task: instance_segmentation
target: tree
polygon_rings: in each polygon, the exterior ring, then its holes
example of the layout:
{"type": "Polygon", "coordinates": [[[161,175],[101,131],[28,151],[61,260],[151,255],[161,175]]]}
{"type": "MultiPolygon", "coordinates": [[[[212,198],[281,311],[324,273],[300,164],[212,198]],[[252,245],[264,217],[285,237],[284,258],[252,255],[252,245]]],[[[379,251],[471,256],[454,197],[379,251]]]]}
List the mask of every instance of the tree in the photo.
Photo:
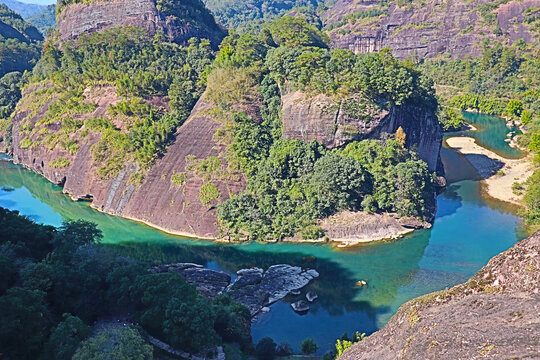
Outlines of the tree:
{"type": "Polygon", "coordinates": [[[0,348],[4,354],[13,359],[36,359],[43,346],[47,338],[51,324],[49,317],[49,312],[45,304],[44,293],[39,291],[34,291],[16,287],[8,290],[4,296],[0,297],[0,348]]]}
{"type": "Polygon", "coordinates": [[[13,283],[17,274],[17,271],[13,263],[9,258],[5,256],[0,254],[0,275],[1,273],[0,282],[0,295],[2,295],[13,283]]]}
{"type": "Polygon", "coordinates": [[[276,349],[276,355],[279,356],[288,356],[292,354],[293,352],[293,350],[290,344],[286,342],[283,342],[279,344],[276,349]]]}
{"type": "Polygon", "coordinates": [[[399,126],[395,134],[395,139],[398,144],[403,147],[405,147],[406,143],[406,134],[402,127],[400,126],[399,126]]]}
{"type": "Polygon", "coordinates": [[[95,223],[83,220],[65,220],[55,236],[53,240],[56,247],[66,246],[72,249],[83,245],[100,242],[103,236],[101,231],[95,223]]]}
{"type": "Polygon", "coordinates": [[[163,330],[170,344],[176,347],[189,351],[197,352],[206,346],[214,344],[218,341],[214,328],[214,322],[215,316],[211,308],[205,302],[199,301],[184,301],[186,299],[172,298],[167,305],[165,316],[165,320],[163,323],[163,330]]]}
{"type": "Polygon", "coordinates": [[[303,341],[301,345],[301,349],[303,354],[309,355],[313,354],[317,351],[318,347],[314,340],[315,339],[309,338],[303,341]]]}
{"type": "Polygon", "coordinates": [[[267,337],[265,337],[258,342],[255,348],[255,353],[256,357],[260,360],[273,360],[276,354],[276,343],[271,338],[267,337]]]}
{"type": "Polygon", "coordinates": [[[132,327],[125,327],[120,329],[111,329],[105,330],[83,342],[79,349],[73,357],[73,360],[108,360],[112,359],[119,360],[153,360],[153,354],[152,346],[147,343],[141,336],[138,330],[132,327]]]}
{"type": "Polygon", "coordinates": [[[70,314],[63,314],[63,321],[61,322],[53,329],[45,346],[45,353],[48,359],[55,360],[71,360],[80,343],[90,337],[92,330],[90,327],[83,323],[81,319],[70,314]]]}

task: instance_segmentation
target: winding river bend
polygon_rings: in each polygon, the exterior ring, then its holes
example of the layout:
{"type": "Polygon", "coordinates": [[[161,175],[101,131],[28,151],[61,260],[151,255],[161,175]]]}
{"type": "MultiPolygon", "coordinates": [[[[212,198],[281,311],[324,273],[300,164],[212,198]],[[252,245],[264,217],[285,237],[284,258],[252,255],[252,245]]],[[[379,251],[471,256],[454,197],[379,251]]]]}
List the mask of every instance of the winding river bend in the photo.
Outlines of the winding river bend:
{"type": "MultiPolygon", "coordinates": [[[[270,312],[262,316],[252,327],[254,342],[268,335],[278,342],[288,341],[297,351],[302,340],[308,337],[314,338],[323,354],[345,332],[351,334],[355,331],[371,333],[382,327],[403,303],[419,295],[449,287],[466,280],[487,263],[491,257],[509,248],[527,235],[520,229],[520,219],[505,204],[483,198],[480,184],[473,180],[462,180],[451,184],[437,198],[438,209],[433,228],[414,232],[397,241],[373,243],[341,251],[327,245],[277,243],[273,244],[252,243],[229,245],[172,236],[138,223],[97,212],[84,203],[73,202],[55,186],[42,177],[11,163],[0,162],[0,206],[13,210],[17,210],[38,222],[59,226],[64,218],[85,219],[97,223],[104,233],[104,242],[134,256],[150,259],[158,263],[177,262],[195,262],[230,272],[249,266],[266,267],[280,262],[316,268],[322,276],[306,290],[315,290],[320,296],[307,315],[299,316],[287,304],[296,298],[288,298],[273,305],[270,312]],[[367,280],[368,288],[357,288],[354,283],[359,280],[367,280]]],[[[465,134],[476,138],[479,144],[508,157],[520,157],[520,153],[508,146],[504,139],[509,131],[502,119],[475,114],[466,114],[467,119],[480,130],[465,134]]],[[[460,179],[475,179],[473,171],[455,151],[445,148],[442,153],[447,173],[462,171],[460,179]]]]}

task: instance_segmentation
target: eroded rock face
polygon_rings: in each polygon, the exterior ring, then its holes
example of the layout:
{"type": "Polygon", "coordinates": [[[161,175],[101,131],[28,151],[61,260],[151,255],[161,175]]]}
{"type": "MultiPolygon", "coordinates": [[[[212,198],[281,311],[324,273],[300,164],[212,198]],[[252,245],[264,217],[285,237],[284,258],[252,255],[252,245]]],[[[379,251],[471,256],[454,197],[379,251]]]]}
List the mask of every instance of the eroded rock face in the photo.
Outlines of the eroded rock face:
{"type": "Polygon", "coordinates": [[[369,120],[355,118],[344,109],[344,105],[325,95],[319,95],[312,97],[297,91],[283,96],[283,138],[294,138],[306,141],[316,140],[322,142],[328,149],[342,146],[348,142],[366,139],[382,139],[393,138],[397,128],[402,127],[406,134],[406,147],[415,149],[428,166],[431,171],[441,170],[440,151],[442,140],[442,130],[436,117],[432,112],[416,107],[406,105],[393,107],[389,110],[370,110],[369,120]]]}
{"type": "Polygon", "coordinates": [[[384,328],[355,345],[341,356],[341,360],[376,359],[478,359],[482,358],[497,359],[519,358],[524,359],[537,359],[540,355],[540,231],[529,238],[520,242],[511,249],[495,257],[482,269],[466,283],[447,290],[423,296],[404,304],[384,328]]]}
{"type": "Polygon", "coordinates": [[[270,311],[266,307],[282,299],[286,296],[306,286],[311,281],[319,276],[318,271],[311,269],[305,269],[285,264],[272,265],[265,271],[259,268],[243,269],[237,272],[238,277],[231,283],[231,276],[221,271],[207,269],[200,265],[188,263],[180,263],[155,267],[150,270],[156,273],[161,273],[171,271],[181,274],[188,283],[194,284],[203,295],[212,298],[221,293],[227,294],[235,301],[243,304],[249,309],[252,317],[262,311],[270,311]]]}
{"type": "MultiPolygon", "coordinates": [[[[49,103],[44,104],[33,118],[28,118],[26,112],[18,113],[14,116],[13,136],[13,158],[15,163],[19,163],[44,176],[51,181],[63,187],[63,191],[75,199],[92,200],[92,207],[107,213],[141,221],[170,232],[205,238],[216,238],[220,236],[215,204],[225,200],[232,194],[240,192],[245,186],[245,178],[240,174],[221,179],[204,180],[194,172],[186,169],[190,163],[190,157],[203,160],[213,156],[222,160],[222,167],[226,168],[227,164],[223,154],[224,146],[216,143],[214,135],[221,125],[204,112],[211,106],[200,100],[187,121],[176,131],[173,143],[169,145],[166,154],[155,162],[146,175],[143,183],[137,186],[129,184],[130,176],[137,171],[137,164],[129,163],[116,177],[106,180],[101,180],[97,174],[98,165],[94,162],[91,147],[100,140],[100,135],[91,131],[80,143],[80,149],[76,154],[72,155],[58,145],[51,151],[44,145],[22,148],[21,143],[27,135],[20,130],[21,124],[28,121],[34,123],[45,113],[49,103]],[[200,189],[202,185],[209,182],[214,183],[219,191],[219,197],[208,204],[202,204],[200,197],[200,189]],[[60,157],[70,160],[70,166],[63,168],[55,168],[50,163],[60,157]],[[175,184],[172,180],[172,175],[184,172],[186,178],[182,184],[175,184]]],[[[99,105],[94,112],[84,116],[97,117],[105,115],[109,106],[119,101],[114,88],[100,89],[100,93],[91,99],[99,105]]],[[[50,130],[57,131],[61,124],[50,124],[50,130]]],[[[31,141],[40,135],[35,134],[31,141]]]]}
{"type": "Polygon", "coordinates": [[[420,3],[413,2],[400,8],[394,0],[388,9],[379,16],[362,18],[354,23],[342,22],[346,15],[380,9],[380,1],[339,0],[322,16],[325,26],[334,24],[335,29],[330,30],[333,46],[352,50],[356,53],[364,53],[378,51],[386,47],[391,48],[395,57],[404,59],[410,56],[427,57],[435,57],[442,54],[450,54],[452,58],[475,57],[481,53],[480,40],[485,39],[497,40],[506,43],[511,43],[521,38],[530,43],[534,40],[531,30],[524,21],[528,16],[523,12],[530,7],[540,5],[540,0],[511,1],[493,11],[496,20],[492,23],[483,18],[477,7],[493,1],[487,0],[466,1],[456,0],[431,0],[420,3]]]}
{"type": "Polygon", "coordinates": [[[108,0],[106,1],[97,1],[86,4],[81,3],[69,5],[64,9],[58,18],[58,30],[62,41],[74,40],[83,34],[88,34],[114,27],[134,26],[145,29],[151,37],[160,31],[173,42],[184,44],[192,37],[206,38],[211,40],[213,46],[217,48],[224,35],[224,30],[218,26],[210,13],[201,5],[200,13],[204,13],[201,20],[197,23],[188,22],[163,13],[157,10],[155,0],[108,0]]]}

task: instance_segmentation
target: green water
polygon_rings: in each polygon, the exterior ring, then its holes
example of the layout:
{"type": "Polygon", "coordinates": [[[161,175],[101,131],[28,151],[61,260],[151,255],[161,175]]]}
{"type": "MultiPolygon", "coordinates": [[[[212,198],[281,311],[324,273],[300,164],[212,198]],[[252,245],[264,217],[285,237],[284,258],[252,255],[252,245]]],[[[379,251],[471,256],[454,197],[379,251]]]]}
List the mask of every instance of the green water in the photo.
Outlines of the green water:
{"type": "MultiPolygon", "coordinates": [[[[322,275],[308,287],[320,295],[308,314],[301,316],[292,311],[288,302],[299,298],[286,299],[271,306],[272,310],[252,326],[254,342],[268,335],[277,342],[288,341],[296,350],[303,339],[313,336],[323,353],[345,332],[351,334],[357,330],[368,334],[383,326],[402,303],[417,296],[465,281],[495,255],[507,249],[526,235],[519,231],[520,219],[499,203],[482,199],[478,182],[465,180],[451,184],[437,199],[438,207],[433,229],[417,231],[398,241],[367,244],[353,249],[338,250],[326,245],[300,244],[269,244],[251,243],[235,245],[219,245],[212,242],[189,239],[168,235],[138,223],[100,213],[90,208],[88,204],[72,202],[60,189],[34,173],[6,162],[0,162],[0,206],[17,210],[39,222],[58,226],[64,218],[82,218],[97,223],[104,233],[105,242],[135,256],[151,259],[157,263],[180,261],[191,261],[232,272],[247,266],[266,267],[277,262],[316,268],[322,275]],[[370,286],[363,289],[357,288],[354,283],[359,280],[366,280],[370,286]]],[[[456,155],[446,148],[446,160],[456,155]]],[[[457,159],[449,167],[461,165],[457,159]]],[[[489,124],[484,129],[489,132],[489,124]]]]}
{"type": "Polygon", "coordinates": [[[465,131],[450,133],[451,136],[465,136],[474,138],[479,145],[490,149],[503,157],[513,159],[520,158],[524,155],[523,152],[518,149],[509,146],[505,140],[510,132],[513,132],[519,134],[520,132],[517,127],[508,127],[505,121],[498,117],[479,113],[467,112],[462,112],[467,122],[473,124],[478,131],[465,131]]]}

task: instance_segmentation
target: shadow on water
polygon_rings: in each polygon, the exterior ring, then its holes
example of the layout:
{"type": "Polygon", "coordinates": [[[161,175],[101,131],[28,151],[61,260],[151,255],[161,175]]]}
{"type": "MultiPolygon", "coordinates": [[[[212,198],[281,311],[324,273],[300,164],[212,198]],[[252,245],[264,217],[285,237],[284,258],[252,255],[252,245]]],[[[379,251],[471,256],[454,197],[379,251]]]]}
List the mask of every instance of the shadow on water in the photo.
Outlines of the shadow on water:
{"type": "Polygon", "coordinates": [[[438,201],[437,216],[438,218],[442,218],[446,216],[450,216],[456,213],[458,209],[463,206],[462,199],[458,192],[459,187],[455,185],[448,185],[443,191],[442,195],[440,196],[444,196],[447,201],[438,201]]]}
{"type": "Polygon", "coordinates": [[[23,214],[36,214],[38,220],[52,225],[60,225],[63,218],[83,219],[95,222],[104,233],[104,243],[125,254],[157,264],[180,262],[193,262],[211,266],[232,273],[242,268],[255,266],[265,268],[274,264],[283,263],[316,269],[321,276],[309,285],[300,296],[304,297],[307,290],[317,291],[319,297],[308,314],[301,316],[293,312],[289,303],[300,298],[291,296],[273,305],[272,310],[253,325],[253,336],[255,341],[269,335],[278,342],[287,341],[296,347],[307,337],[313,337],[326,350],[326,344],[338,338],[346,331],[350,334],[358,330],[369,334],[380,328],[381,316],[389,317],[402,301],[398,299],[400,288],[406,287],[412,282],[429,241],[429,236],[411,236],[400,241],[366,245],[354,249],[338,250],[328,245],[280,243],[276,244],[251,243],[239,244],[218,244],[214,242],[183,238],[167,234],[141,224],[95,211],[85,203],[74,202],[57,187],[42,177],[18,166],[3,164],[0,170],[0,187],[7,186],[14,190],[6,192],[0,191],[0,206],[21,210],[23,214]],[[355,283],[360,280],[367,280],[368,288],[358,288],[355,283]]]}

